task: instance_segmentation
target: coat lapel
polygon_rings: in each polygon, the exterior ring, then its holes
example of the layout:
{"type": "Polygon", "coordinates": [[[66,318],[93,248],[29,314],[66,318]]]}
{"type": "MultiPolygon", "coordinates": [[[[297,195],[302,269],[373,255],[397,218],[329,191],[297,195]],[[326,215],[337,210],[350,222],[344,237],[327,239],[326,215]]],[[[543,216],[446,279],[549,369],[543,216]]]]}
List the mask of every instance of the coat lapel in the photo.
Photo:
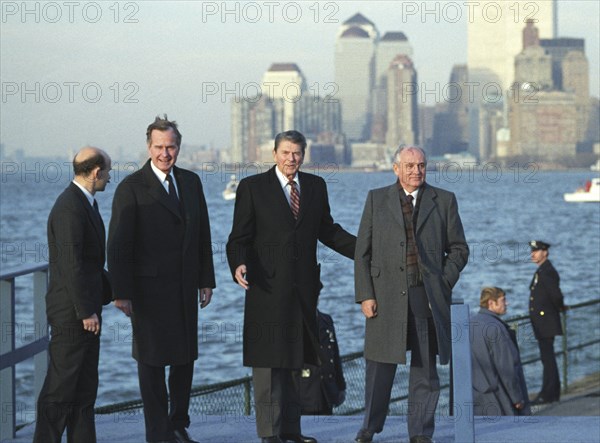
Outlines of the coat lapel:
{"type": "Polygon", "coordinates": [[[388,201],[388,206],[393,216],[397,223],[401,225],[404,233],[404,220],[402,212],[402,207],[400,203],[400,198],[399,191],[397,183],[396,183],[388,187],[387,195],[388,201]]]}
{"type": "Polygon", "coordinates": [[[434,199],[438,196],[435,192],[431,187],[426,184],[424,184],[421,189],[422,194],[420,198],[416,229],[417,234],[423,226],[426,220],[431,212],[435,206],[434,199]]]}
{"type": "Polygon", "coordinates": [[[83,207],[85,212],[87,216],[90,220],[98,236],[99,240],[104,248],[105,238],[105,230],[102,222],[96,214],[94,208],[90,204],[87,198],[79,188],[71,182],[70,187],[83,207]]]}
{"type": "Polygon", "coordinates": [[[142,169],[145,180],[148,187],[148,193],[171,212],[180,219],[182,219],[181,210],[169,196],[162,184],[154,173],[150,165],[150,160],[148,160],[142,169]]]}
{"type": "MultiPolygon", "coordinates": [[[[301,222],[304,216],[311,206],[311,203],[314,198],[315,190],[312,181],[306,178],[308,176],[298,171],[298,175],[300,183],[300,207],[298,219],[294,223],[298,224],[301,222]]],[[[292,214],[292,218],[293,220],[293,215],[290,207],[290,214],[292,214]]]]}

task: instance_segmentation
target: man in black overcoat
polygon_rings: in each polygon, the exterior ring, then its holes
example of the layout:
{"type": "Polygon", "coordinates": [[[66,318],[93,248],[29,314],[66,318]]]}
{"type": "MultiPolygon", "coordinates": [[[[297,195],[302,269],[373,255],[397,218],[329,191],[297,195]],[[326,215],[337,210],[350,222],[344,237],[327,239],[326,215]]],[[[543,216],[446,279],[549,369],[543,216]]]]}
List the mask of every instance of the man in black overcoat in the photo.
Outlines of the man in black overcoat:
{"type": "Polygon", "coordinates": [[[115,305],[131,318],[133,330],[133,357],[137,360],[140,389],[143,402],[147,441],[192,441],[186,430],[190,423],[188,412],[194,363],[198,356],[198,304],[203,308],[210,303],[215,283],[208,212],[201,182],[197,174],[175,166],[181,143],[181,136],[176,123],[165,118],[157,118],[147,129],[146,136],[149,159],[141,169],[125,178],[115,192],[108,241],[108,265],[112,274],[115,305]],[[168,391],[165,382],[165,366],[169,366],[168,391]]]}
{"type": "Polygon", "coordinates": [[[305,155],[306,139],[300,132],[292,130],[277,134],[273,154],[276,165],[266,172],[242,179],[237,189],[233,223],[227,246],[228,261],[234,280],[246,290],[244,318],[243,351],[243,364],[253,368],[253,378],[257,419],[257,433],[263,442],[315,442],[314,438],[302,436],[300,426],[300,407],[292,377],[292,371],[301,369],[305,363],[318,364],[318,339],[316,309],[320,284],[317,260],[317,240],[348,258],[353,258],[356,238],[332,220],[325,181],[316,175],[298,172],[305,155]]]}
{"type": "Polygon", "coordinates": [[[96,442],[94,408],[98,385],[98,367],[102,305],[111,302],[111,289],[105,267],[105,228],[94,196],[97,191],[103,191],[110,179],[111,159],[104,151],[89,146],[80,150],[73,160],[74,179],[57,199],[49,215],[47,227],[49,255],[49,284],[46,296],[46,312],[51,331],[48,371],[37,402],[37,419],[34,437],[35,443],[59,443],[66,426],[68,442],[96,442]]]}
{"type": "Polygon", "coordinates": [[[539,240],[529,242],[531,249],[531,261],[539,266],[530,284],[530,293],[529,312],[534,334],[538,342],[543,368],[543,378],[541,390],[531,404],[536,405],[560,401],[560,379],[554,351],[554,342],[555,336],[563,335],[560,312],[565,309],[563,294],[560,289],[560,279],[558,273],[548,258],[550,244],[539,240]]]}

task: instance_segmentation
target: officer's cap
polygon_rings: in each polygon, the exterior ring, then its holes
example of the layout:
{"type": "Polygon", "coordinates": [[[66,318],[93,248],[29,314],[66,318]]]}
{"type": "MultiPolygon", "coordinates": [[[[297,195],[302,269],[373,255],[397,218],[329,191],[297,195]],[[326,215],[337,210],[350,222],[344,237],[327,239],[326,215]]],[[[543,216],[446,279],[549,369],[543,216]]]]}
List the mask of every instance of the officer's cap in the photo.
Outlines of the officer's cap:
{"type": "Polygon", "coordinates": [[[538,240],[533,240],[529,242],[529,246],[530,246],[532,251],[539,250],[548,250],[551,245],[545,242],[538,240]]]}

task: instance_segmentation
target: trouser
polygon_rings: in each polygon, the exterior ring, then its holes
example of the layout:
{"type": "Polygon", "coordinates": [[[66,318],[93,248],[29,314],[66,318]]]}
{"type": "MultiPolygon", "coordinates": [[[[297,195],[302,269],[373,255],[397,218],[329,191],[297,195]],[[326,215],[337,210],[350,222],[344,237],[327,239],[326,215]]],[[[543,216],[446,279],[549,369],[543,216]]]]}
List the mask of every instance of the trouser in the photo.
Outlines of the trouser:
{"type": "Polygon", "coordinates": [[[169,367],[168,390],[165,381],[165,367],[157,367],[138,362],[138,374],[140,390],[144,408],[146,440],[151,441],[173,440],[175,436],[173,431],[187,428],[191,422],[188,413],[193,374],[194,361],[181,365],[173,365],[169,367]]]}
{"type": "Polygon", "coordinates": [[[543,378],[542,387],[540,392],[540,396],[547,401],[558,401],[560,398],[560,383],[559,374],[554,351],[554,337],[548,338],[539,338],[538,342],[543,369],[543,378]]]}
{"type": "Polygon", "coordinates": [[[301,406],[298,396],[297,387],[293,377],[293,370],[281,368],[253,368],[253,379],[255,402],[257,434],[260,438],[288,434],[301,434],[301,406]]]}
{"type": "Polygon", "coordinates": [[[98,366],[100,343],[99,336],[83,329],[82,321],[67,325],[52,325],[49,349],[49,364],[45,380],[37,402],[37,419],[33,442],[38,443],[60,443],[65,427],[67,430],[67,442],[96,442],[94,407],[98,386],[98,366]]]}
{"type": "MultiPolygon", "coordinates": [[[[414,317],[410,311],[408,317],[408,339],[411,350],[411,359],[409,379],[407,421],[408,425],[408,432],[410,437],[421,435],[432,437],[434,430],[434,419],[440,391],[436,362],[436,355],[437,349],[433,319],[414,317]]],[[[388,411],[391,392],[397,365],[393,364],[366,360],[365,407],[365,415],[363,423],[363,429],[378,433],[382,431],[388,411]]]]}

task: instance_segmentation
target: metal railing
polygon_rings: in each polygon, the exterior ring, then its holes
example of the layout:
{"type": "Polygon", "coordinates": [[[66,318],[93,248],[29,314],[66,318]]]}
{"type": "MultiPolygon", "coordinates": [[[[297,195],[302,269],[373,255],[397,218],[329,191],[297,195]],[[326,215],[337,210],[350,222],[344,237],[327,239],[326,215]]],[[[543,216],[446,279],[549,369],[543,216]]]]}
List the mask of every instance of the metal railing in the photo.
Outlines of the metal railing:
{"type": "Polygon", "coordinates": [[[14,437],[16,429],[16,414],[15,373],[16,365],[30,358],[34,358],[34,387],[35,399],[38,396],[43,384],[47,370],[48,358],[48,332],[45,305],[45,296],[48,284],[48,264],[25,268],[5,274],[0,275],[0,324],[2,329],[0,344],[0,402],[2,416],[0,430],[0,441],[14,437]],[[18,328],[15,317],[16,278],[31,275],[33,278],[33,327],[25,333],[34,337],[33,341],[16,348],[16,339],[18,328]]]}
{"type": "MultiPolygon", "coordinates": [[[[34,358],[34,391],[36,399],[40,391],[46,374],[48,337],[45,302],[48,280],[48,265],[44,264],[0,275],[0,323],[2,330],[0,344],[0,401],[2,417],[0,440],[14,438],[16,428],[15,367],[27,359],[34,358]],[[16,278],[27,276],[33,277],[33,316],[34,326],[27,335],[33,335],[35,339],[15,349],[16,328],[15,317],[16,278]]],[[[201,415],[230,414],[253,415],[253,393],[251,376],[219,383],[195,387],[192,392],[190,415],[201,415]]],[[[600,343],[600,333],[589,334],[589,329],[577,328],[569,330],[567,321],[585,321],[588,317],[592,325],[600,313],[600,298],[570,306],[562,315],[564,333],[561,343],[561,350],[555,353],[562,361],[562,391],[568,392],[571,372],[580,362],[569,363],[570,356],[577,351],[585,350],[600,343]]],[[[345,403],[333,411],[338,415],[351,415],[364,411],[364,361],[362,351],[341,357],[348,389],[345,403]]],[[[517,329],[519,337],[526,337],[519,342],[524,367],[540,364],[537,342],[533,337],[528,316],[515,316],[505,320],[517,329]]],[[[393,387],[390,414],[405,414],[408,385],[408,367],[399,364],[396,380],[393,387]]],[[[98,414],[119,414],[134,415],[141,414],[142,403],[140,399],[95,408],[98,414]]],[[[450,384],[450,376],[447,365],[438,368],[440,375],[440,385],[447,398],[450,384]]],[[[468,305],[453,305],[453,321],[457,320],[454,311],[457,307],[468,312],[468,305]]],[[[445,407],[451,416],[452,401],[447,399],[445,407]]],[[[597,360],[598,352],[592,352],[591,359],[597,360]]],[[[459,405],[459,397],[454,401],[459,405]]]]}

